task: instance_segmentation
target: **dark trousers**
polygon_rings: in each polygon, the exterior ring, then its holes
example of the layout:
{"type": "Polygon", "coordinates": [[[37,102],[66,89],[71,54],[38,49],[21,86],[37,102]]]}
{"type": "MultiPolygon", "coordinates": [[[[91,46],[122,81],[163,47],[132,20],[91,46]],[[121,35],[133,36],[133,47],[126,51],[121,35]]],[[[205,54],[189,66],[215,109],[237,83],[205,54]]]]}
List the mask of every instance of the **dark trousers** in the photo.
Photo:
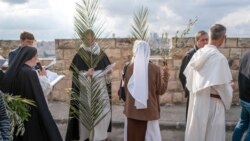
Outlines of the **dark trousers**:
{"type": "Polygon", "coordinates": [[[145,141],[146,132],[147,126],[147,121],[136,120],[134,119],[127,118],[128,123],[127,128],[127,140],[130,141],[145,141]]]}
{"type": "Polygon", "coordinates": [[[186,122],[187,120],[188,113],[189,101],[189,96],[187,96],[186,109],[186,122]]]}

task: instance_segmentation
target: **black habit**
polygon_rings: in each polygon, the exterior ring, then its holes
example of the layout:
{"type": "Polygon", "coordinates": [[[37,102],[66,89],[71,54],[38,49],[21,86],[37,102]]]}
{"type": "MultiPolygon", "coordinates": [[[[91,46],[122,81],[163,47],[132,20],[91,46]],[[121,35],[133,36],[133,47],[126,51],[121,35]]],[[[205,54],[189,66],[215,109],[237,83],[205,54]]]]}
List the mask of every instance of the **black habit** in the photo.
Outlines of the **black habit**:
{"type": "MultiPolygon", "coordinates": [[[[78,140],[80,139],[79,130],[79,121],[77,116],[76,118],[70,107],[69,116],[69,118],[67,130],[66,137],[65,141],[78,140]]],[[[70,69],[73,73],[73,78],[75,75],[76,79],[78,75],[73,66],[75,66],[78,71],[88,71],[89,67],[81,57],[80,52],[84,51],[85,53],[86,51],[82,48],[80,48],[77,53],[74,57],[70,67],[70,69]]],[[[106,67],[111,64],[110,60],[104,52],[99,53],[104,56],[100,59],[99,63],[97,65],[94,69],[95,70],[105,70],[106,67]]],[[[72,89],[78,93],[79,95],[79,90],[76,83],[72,81],[72,89]]],[[[109,84],[107,84],[108,93],[111,101],[111,83],[109,84]]],[[[111,126],[112,128],[111,121],[110,122],[108,130],[107,128],[108,132],[111,132],[111,126]]],[[[98,56],[97,55],[93,55],[92,53],[92,57],[94,58],[98,56]]],[[[72,106],[72,101],[70,105],[72,106]]],[[[78,109],[78,107],[74,107],[77,109],[78,109]]],[[[88,52],[90,56],[90,52],[88,52]]]]}
{"type": "Polygon", "coordinates": [[[186,120],[187,118],[188,109],[189,101],[189,92],[187,88],[186,87],[186,78],[184,74],[183,73],[189,62],[194,54],[198,49],[198,47],[194,46],[192,49],[187,52],[183,59],[180,67],[179,78],[183,87],[185,93],[185,97],[187,98],[186,115],[186,120]]]}
{"type": "Polygon", "coordinates": [[[15,59],[15,63],[9,67],[7,71],[5,76],[6,76],[5,80],[10,84],[8,92],[14,95],[21,95],[21,97],[29,99],[34,101],[36,106],[30,106],[29,108],[31,116],[24,123],[25,128],[25,132],[23,136],[15,136],[13,141],[62,141],[61,136],[56,124],[53,119],[46,102],[39,80],[38,76],[36,72],[32,67],[25,64],[26,61],[34,57],[37,53],[36,49],[32,47],[23,47],[15,59]]]}

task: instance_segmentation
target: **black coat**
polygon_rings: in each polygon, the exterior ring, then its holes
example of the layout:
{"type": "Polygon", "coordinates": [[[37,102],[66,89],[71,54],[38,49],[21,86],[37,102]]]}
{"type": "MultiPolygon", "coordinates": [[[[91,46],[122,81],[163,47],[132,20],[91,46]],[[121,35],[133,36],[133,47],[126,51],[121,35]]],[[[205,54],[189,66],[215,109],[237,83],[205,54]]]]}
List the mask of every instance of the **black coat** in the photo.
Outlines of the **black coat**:
{"type": "Polygon", "coordinates": [[[180,67],[179,78],[183,87],[183,88],[185,92],[185,97],[189,96],[189,92],[187,88],[186,87],[186,78],[184,74],[183,73],[186,67],[194,54],[198,49],[198,48],[194,46],[191,50],[187,52],[183,59],[180,67]]]}
{"type": "Polygon", "coordinates": [[[250,103],[250,78],[248,77],[247,77],[241,73],[239,73],[238,79],[239,89],[239,93],[240,99],[250,103]]]}
{"type": "Polygon", "coordinates": [[[24,124],[25,126],[25,132],[23,136],[19,136],[14,138],[14,141],[62,141],[62,139],[59,131],[56,124],[53,119],[46,102],[45,99],[39,80],[38,76],[34,69],[29,66],[25,64],[23,64],[16,78],[13,82],[12,89],[12,94],[15,95],[21,95],[21,97],[29,99],[34,101],[36,105],[34,108],[34,106],[30,106],[30,112],[31,116],[29,118],[27,122],[26,120],[24,124]]]}
{"type": "MultiPolygon", "coordinates": [[[[70,108],[69,114],[69,118],[67,130],[66,137],[65,141],[78,140],[80,139],[79,132],[79,121],[75,115],[73,115],[73,113],[71,109],[70,108]]],[[[70,69],[73,73],[73,78],[75,75],[76,79],[78,75],[73,67],[74,66],[76,67],[78,71],[87,71],[89,68],[83,59],[80,57],[79,52],[84,51],[83,49],[80,49],[76,55],[75,55],[71,64],[70,69]]],[[[110,61],[107,56],[104,52],[102,52],[103,56],[102,58],[94,69],[95,70],[104,70],[107,66],[111,64],[110,61]]],[[[74,82],[72,82],[72,89],[78,93],[79,95],[79,90],[74,82]]],[[[110,99],[111,99],[111,84],[107,84],[108,91],[110,99]]],[[[111,130],[111,120],[110,123],[108,131],[110,132],[111,130]]],[[[96,57],[98,56],[92,55],[92,57],[96,57]]],[[[71,106],[72,104],[72,100],[71,100],[70,104],[71,106]]],[[[78,107],[74,107],[77,109],[78,109],[78,107]]]]}

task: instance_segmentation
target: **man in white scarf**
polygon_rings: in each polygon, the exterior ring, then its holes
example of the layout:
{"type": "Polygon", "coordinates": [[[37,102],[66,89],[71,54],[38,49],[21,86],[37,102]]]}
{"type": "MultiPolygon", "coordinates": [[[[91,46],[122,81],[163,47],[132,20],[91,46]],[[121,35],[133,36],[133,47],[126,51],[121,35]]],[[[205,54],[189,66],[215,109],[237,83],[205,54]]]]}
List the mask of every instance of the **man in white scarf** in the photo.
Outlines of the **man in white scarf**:
{"type": "Polygon", "coordinates": [[[225,141],[225,109],[229,109],[231,105],[232,97],[232,92],[233,92],[231,84],[232,76],[228,64],[228,62],[224,55],[220,53],[218,49],[224,41],[226,36],[226,29],[223,25],[219,24],[215,24],[210,28],[208,45],[203,48],[198,50],[194,55],[185,70],[184,73],[187,79],[187,87],[190,92],[190,99],[187,122],[185,134],[185,141],[225,141]]]}
{"type": "Polygon", "coordinates": [[[167,87],[169,74],[168,73],[168,68],[165,66],[163,69],[163,75],[162,77],[160,68],[149,61],[150,55],[150,48],[147,42],[141,40],[137,40],[134,44],[133,51],[134,56],[131,62],[128,66],[126,72],[124,76],[126,98],[125,105],[124,113],[127,118],[125,122],[125,128],[124,141],[161,141],[161,137],[158,119],[160,118],[159,96],[165,93],[167,87]]]}

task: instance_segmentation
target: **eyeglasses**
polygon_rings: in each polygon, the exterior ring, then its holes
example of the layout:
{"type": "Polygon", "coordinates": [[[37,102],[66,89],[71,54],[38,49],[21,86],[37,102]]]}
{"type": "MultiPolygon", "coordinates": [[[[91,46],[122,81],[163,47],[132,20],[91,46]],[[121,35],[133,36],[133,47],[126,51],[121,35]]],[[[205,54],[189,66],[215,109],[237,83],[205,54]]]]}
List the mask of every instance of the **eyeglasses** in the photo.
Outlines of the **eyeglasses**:
{"type": "Polygon", "coordinates": [[[209,40],[206,38],[204,39],[199,40],[197,41],[203,42],[207,42],[209,40]]]}

